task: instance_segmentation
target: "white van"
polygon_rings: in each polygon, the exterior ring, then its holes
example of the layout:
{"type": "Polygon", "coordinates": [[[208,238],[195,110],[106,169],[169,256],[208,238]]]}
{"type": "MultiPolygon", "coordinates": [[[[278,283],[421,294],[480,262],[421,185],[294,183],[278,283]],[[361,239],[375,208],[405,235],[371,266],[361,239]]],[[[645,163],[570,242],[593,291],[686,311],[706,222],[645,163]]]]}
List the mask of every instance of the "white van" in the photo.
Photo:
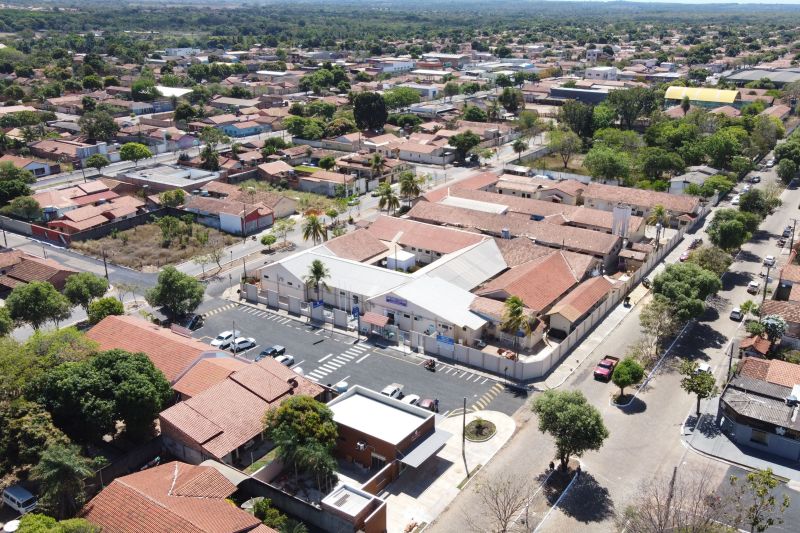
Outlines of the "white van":
{"type": "Polygon", "coordinates": [[[36,509],[37,505],[37,501],[36,497],[23,487],[19,485],[12,485],[4,490],[2,493],[2,501],[3,505],[7,506],[22,514],[29,513],[36,509]]]}

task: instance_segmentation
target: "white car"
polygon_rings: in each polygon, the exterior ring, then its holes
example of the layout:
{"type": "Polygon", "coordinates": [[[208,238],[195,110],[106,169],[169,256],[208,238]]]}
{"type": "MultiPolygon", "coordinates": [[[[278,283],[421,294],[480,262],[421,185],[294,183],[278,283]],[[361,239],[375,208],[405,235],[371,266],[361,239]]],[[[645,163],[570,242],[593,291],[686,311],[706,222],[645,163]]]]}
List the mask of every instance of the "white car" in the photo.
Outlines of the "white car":
{"type": "Polygon", "coordinates": [[[740,194],[739,196],[738,194],[734,196],[731,201],[731,205],[738,206],[740,202],[740,194]]]}
{"type": "Polygon", "coordinates": [[[220,333],[216,338],[211,341],[211,345],[218,348],[225,349],[230,345],[234,338],[238,337],[242,334],[239,330],[233,331],[228,330],[220,333]]]}
{"type": "Polygon", "coordinates": [[[751,190],[751,186],[749,185],[745,185],[742,190],[742,193],[746,193],[750,191],[751,190]]]}
{"type": "Polygon", "coordinates": [[[240,352],[251,348],[256,345],[255,339],[250,337],[237,337],[231,345],[231,350],[234,352],[240,352]]]}
{"type": "Polygon", "coordinates": [[[774,266],[776,261],[775,257],[771,255],[767,255],[763,260],[763,264],[767,266],[774,266]]]}
{"type": "Polygon", "coordinates": [[[274,358],[275,360],[276,361],[285,366],[289,367],[293,365],[295,361],[294,357],[291,355],[281,355],[274,358]]]}
{"type": "Polygon", "coordinates": [[[748,283],[747,288],[747,292],[751,294],[757,294],[759,290],[761,284],[757,281],[753,280],[748,283]]]}
{"type": "Polygon", "coordinates": [[[399,399],[402,395],[403,385],[396,383],[391,384],[385,387],[381,390],[381,394],[385,395],[391,398],[399,399]]]}
{"type": "Polygon", "coordinates": [[[712,370],[709,364],[704,362],[700,362],[702,363],[698,363],[697,367],[695,370],[695,374],[703,373],[704,372],[708,373],[712,373],[712,370]]]}
{"type": "Polygon", "coordinates": [[[413,394],[411,394],[406,396],[400,401],[409,405],[416,405],[420,400],[420,396],[413,394]]]}
{"type": "Polygon", "coordinates": [[[775,160],[773,159],[771,159],[767,161],[766,165],[770,168],[774,167],[775,163],[775,160]]]}
{"type": "Polygon", "coordinates": [[[740,308],[737,307],[732,310],[730,314],[730,319],[737,321],[741,321],[742,320],[744,315],[743,314],[740,308]]]}

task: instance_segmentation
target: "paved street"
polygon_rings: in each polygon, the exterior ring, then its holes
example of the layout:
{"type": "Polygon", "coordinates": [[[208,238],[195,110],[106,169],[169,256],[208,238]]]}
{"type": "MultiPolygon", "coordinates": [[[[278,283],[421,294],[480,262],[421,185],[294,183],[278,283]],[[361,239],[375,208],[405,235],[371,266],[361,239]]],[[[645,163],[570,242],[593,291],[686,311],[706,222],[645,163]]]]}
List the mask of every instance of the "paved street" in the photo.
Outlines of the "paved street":
{"type": "MultiPolygon", "coordinates": [[[[286,347],[286,353],[295,356],[295,366],[300,367],[307,376],[323,384],[335,384],[340,381],[346,381],[351,385],[360,385],[379,390],[393,382],[404,384],[404,394],[415,394],[421,397],[440,400],[440,413],[444,415],[460,411],[466,396],[468,411],[488,409],[510,414],[517,410],[524,402],[526,397],[488,376],[442,364],[438,365],[436,372],[427,371],[422,365],[424,358],[392,349],[384,349],[363,341],[356,344],[354,337],[309,325],[288,317],[246,305],[224,303],[216,308],[201,309],[207,316],[204,327],[193,333],[196,337],[208,342],[221,331],[235,328],[247,336],[255,338],[257,346],[240,354],[252,360],[263,348],[278,344],[286,347]]],[[[204,303],[206,308],[217,301],[204,303]]]]}

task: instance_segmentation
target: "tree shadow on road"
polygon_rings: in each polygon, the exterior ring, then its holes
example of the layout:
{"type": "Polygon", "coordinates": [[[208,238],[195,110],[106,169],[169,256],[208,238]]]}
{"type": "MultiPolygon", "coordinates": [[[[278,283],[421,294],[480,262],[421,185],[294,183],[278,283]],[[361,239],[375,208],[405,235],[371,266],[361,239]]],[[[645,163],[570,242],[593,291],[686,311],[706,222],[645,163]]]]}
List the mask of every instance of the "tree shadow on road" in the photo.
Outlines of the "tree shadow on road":
{"type": "Polygon", "coordinates": [[[714,438],[718,436],[722,433],[720,426],[716,422],[715,417],[702,414],[699,421],[695,426],[695,431],[699,431],[705,438],[714,438]]]}
{"type": "Polygon", "coordinates": [[[727,291],[731,290],[735,287],[745,285],[755,277],[753,274],[741,272],[729,272],[722,278],[722,290],[727,291]]]}
{"type": "Polygon", "coordinates": [[[583,472],[572,487],[569,492],[562,500],[559,506],[565,514],[583,523],[603,521],[615,515],[614,504],[607,488],[601,486],[591,474],[583,472]]]}
{"type": "Polygon", "coordinates": [[[637,396],[633,398],[629,404],[625,406],[618,406],[620,411],[627,415],[632,415],[639,414],[645,412],[647,408],[647,404],[642,399],[637,396]]]}
{"type": "MultiPolygon", "coordinates": [[[[739,254],[737,260],[744,262],[759,263],[763,260],[759,256],[749,251],[742,250],[739,254]]],[[[756,240],[754,236],[753,240],[756,240]]]]}
{"type": "Polygon", "coordinates": [[[707,350],[720,349],[726,344],[727,340],[725,336],[718,332],[709,324],[701,323],[696,323],[692,328],[676,345],[673,350],[672,354],[680,354],[681,358],[672,357],[667,361],[665,361],[665,370],[676,371],[682,359],[694,359],[702,361],[708,360],[707,350]]]}

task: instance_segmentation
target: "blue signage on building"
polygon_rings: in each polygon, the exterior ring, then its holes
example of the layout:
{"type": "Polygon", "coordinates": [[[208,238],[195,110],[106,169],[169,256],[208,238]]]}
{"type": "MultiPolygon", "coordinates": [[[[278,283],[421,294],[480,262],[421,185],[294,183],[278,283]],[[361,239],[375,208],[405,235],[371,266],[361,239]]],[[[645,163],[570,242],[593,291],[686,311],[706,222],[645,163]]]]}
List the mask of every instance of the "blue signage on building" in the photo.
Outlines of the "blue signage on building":
{"type": "Polygon", "coordinates": [[[454,345],[454,339],[445,335],[437,334],[437,342],[444,344],[450,345],[454,345]]]}

